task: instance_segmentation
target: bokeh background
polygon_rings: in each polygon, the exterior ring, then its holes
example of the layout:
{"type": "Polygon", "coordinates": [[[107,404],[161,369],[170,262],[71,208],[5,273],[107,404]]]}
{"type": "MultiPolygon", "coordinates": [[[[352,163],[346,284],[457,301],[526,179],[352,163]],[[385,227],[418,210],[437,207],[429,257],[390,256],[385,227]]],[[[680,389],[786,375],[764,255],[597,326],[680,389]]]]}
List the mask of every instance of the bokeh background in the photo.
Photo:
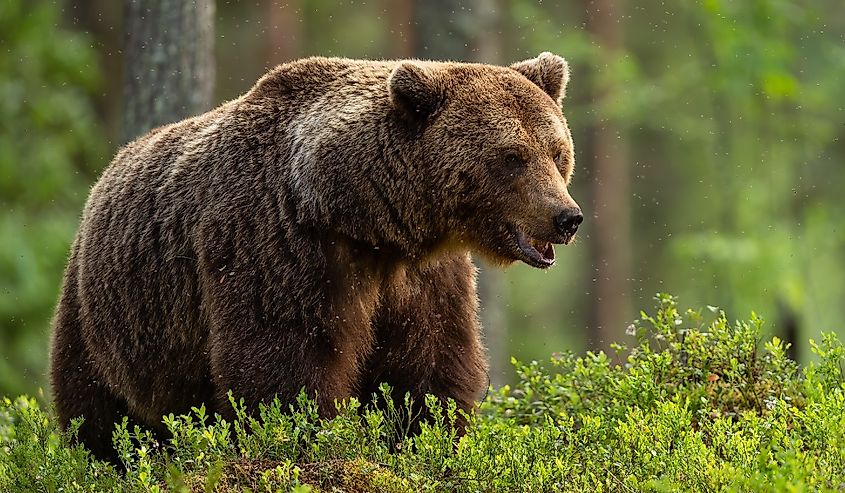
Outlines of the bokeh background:
{"type": "MultiPolygon", "coordinates": [[[[607,349],[610,341],[626,342],[626,325],[651,305],[655,292],[676,293],[688,307],[718,306],[737,318],[756,312],[767,320],[767,330],[794,343],[794,355],[803,362],[809,357],[806,341],[823,330],[845,330],[845,4],[842,0],[536,1],[524,0],[216,1],[212,17],[214,104],[236,97],[273,65],[303,56],[325,55],[361,58],[436,58],[508,64],[549,50],[568,58],[573,72],[564,108],[574,134],[578,167],[572,191],[588,216],[576,244],[558,250],[558,266],[543,273],[520,264],[504,272],[482,267],[481,292],[494,384],[509,381],[509,358],[543,359],[555,352],[607,349]]],[[[46,386],[50,316],[59,290],[64,263],[87,192],[116,150],[125,142],[125,75],[131,62],[126,45],[134,0],[0,1],[0,394],[35,393],[46,386]]]]}

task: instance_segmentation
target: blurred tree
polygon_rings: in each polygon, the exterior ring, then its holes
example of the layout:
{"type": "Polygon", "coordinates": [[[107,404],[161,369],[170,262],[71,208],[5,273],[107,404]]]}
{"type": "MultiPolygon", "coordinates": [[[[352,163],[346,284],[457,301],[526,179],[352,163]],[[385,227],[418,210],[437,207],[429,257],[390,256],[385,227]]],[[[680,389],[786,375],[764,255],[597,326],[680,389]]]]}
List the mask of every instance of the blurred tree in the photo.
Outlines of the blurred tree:
{"type": "Polygon", "coordinates": [[[648,83],[629,99],[636,102],[623,111],[627,121],[653,136],[647,142],[639,131],[632,140],[638,155],[655,164],[644,175],[643,190],[654,190],[653,200],[641,200],[642,210],[635,218],[661,217],[662,224],[639,223],[642,238],[671,235],[671,241],[645,247],[657,252],[643,256],[643,270],[677,287],[676,292],[735,311],[758,310],[783,335],[798,334],[803,326],[817,330],[841,324],[845,283],[841,276],[845,255],[845,235],[834,223],[845,214],[836,190],[845,184],[840,141],[843,107],[829,103],[845,98],[845,44],[831,42],[829,30],[844,32],[842,23],[828,23],[828,12],[843,9],[841,2],[788,2],[777,0],[734,2],[713,0],[699,4],[685,4],[668,15],[645,11],[635,12],[633,23],[659,26],[664,36],[669,29],[683,34],[669,45],[632,36],[628,50],[651,53],[651,57],[639,56],[648,83]],[[648,117],[642,102],[673,109],[658,121],[648,117]]]}
{"type": "Polygon", "coordinates": [[[412,26],[416,29],[411,39],[414,57],[428,59],[466,61],[472,59],[472,53],[475,42],[480,33],[480,27],[475,23],[473,8],[473,1],[455,0],[414,0],[411,5],[412,26]]]}
{"type": "Polygon", "coordinates": [[[34,393],[44,382],[50,317],[54,306],[68,249],[89,184],[106,157],[106,140],[97,120],[93,96],[100,86],[100,72],[90,36],[70,31],[62,25],[58,5],[53,2],[26,0],[4,0],[0,5],[0,210],[0,377],[0,394],[34,393]]]}
{"type": "MultiPolygon", "coordinates": [[[[836,328],[844,317],[845,230],[837,226],[845,217],[845,203],[837,195],[845,183],[841,123],[845,118],[845,83],[845,46],[841,41],[845,27],[844,4],[834,0],[807,1],[763,0],[733,2],[722,0],[668,4],[655,0],[628,4],[623,24],[631,27],[620,45],[583,44],[583,27],[576,22],[584,15],[564,2],[537,3],[513,0],[512,16],[519,35],[513,37],[514,49],[530,51],[535,46],[559,51],[575,62],[573,87],[565,104],[576,134],[579,123],[612,120],[625,137],[632,185],[628,194],[633,234],[624,244],[633,256],[630,295],[643,307],[654,292],[670,290],[698,305],[715,304],[733,312],[756,310],[771,321],[781,334],[836,328]],[[799,316],[778,318],[778,304],[799,316]],[[582,87],[592,87],[591,94],[578,93],[582,87]]],[[[584,180],[598,185],[592,153],[577,152],[580,171],[576,186],[584,180]]],[[[585,238],[594,236],[600,218],[585,223],[585,238]]],[[[579,134],[576,143],[590,140],[579,134]]]]}
{"type": "MultiPolygon", "coordinates": [[[[624,340],[625,329],[632,315],[630,305],[631,249],[629,196],[630,192],[627,147],[624,129],[614,117],[600,112],[592,122],[586,146],[591,165],[592,204],[587,214],[595,221],[590,239],[595,282],[595,288],[592,300],[592,346],[609,352],[610,344],[624,340]]],[[[586,26],[601,49],[591,66],[606,70],[623,47],[623,22],[625,18],[621,0],[585,0],[586,26]]],[[[617,95],[624,89],[618,84],[608,85],[595,85],[592,98],[596,103],[606,98],[608,93],[617,95]]]]}
{"type": "Polygon", "coordinates": [[[111,76],[102,78],[98,87],[100,91],[94,101],[97,109],[97,115],[110,146],[114,148],[121,144],[122,137],[121,133],[122,119],[121,96],[124,58],[123,53],[123,3],[110,0],[64,0],[64,19],[73,30],[85,32],[91,41],[91,47],[96,50],[98,62],[101,72],[111,76]]]}
{"type": "Polygon", "coordinates": [[[268,25],[267,34],[268,67],[272,67],[278,64],[294,60],[302,56],[302,44],[304,37],[303,9],[302,2],[298,0],[287,0],[283,2],[276,0],[265,0],[265,14],[268,25]]]}
{"type": "MultiPolygon", "coordinates": [[[[597,176],[592,157],[600,155],[590,137],[593,128],[611,122],[611,143],[624,139],[630,184],[628,203],[632,235],[618,242],[632,255],[629,295],[637,306],[650,306],[654,291],[676,292],[691,305],[715,304],[737,314],[755,309],[775,325],[771,329],[804,341],[811,330],[842,328],[845,317],[845,203],[840,196],[845,184],[843,122],[845,118],[845,4],[840,0],[774,0],[675,2],[652,0],[626,2],[619,43],[609,48],[587,29],[585,7],[596,11],[603,2],[497,0],[497,8],[483,7],[483,0],[346,2],[327,0],[278,0],[303,28],[281,29],[267,14],[269,0],[217,3],[217,99],[229,99],[248,89],[269,64],[280,62],[295,30],[302,54],[378,58],[420,56],[471,59],[508,63],[549,49],[568,58],[574,75],[563,106],[575,137],[578,169],[572,188],[587,213],[600,215],[584,223],[580,243],[561,251],[555,268],[544,274],[518,264],[502,275],[501,296],[485,294],[484,311],[499,307],[512,337],[487,334],[495,364],[510,353],[529,360],[581,345],[597,294],[591,247],[607,212],[592,205],[587,191],[618,176],[597,176]],[[268,41],[275,33],[286,36],[275,60],[268,60],[268,41]],[[488,25],[486,13],[495,9],[501,20],[488,25]],[[427,28],[428,42],[418,39],[427,28]]],[[[123,3],[104,0],[0,1],[0,288],[0,392],[34,391],[42,382],[48,324],[66,254],[87,190],[113,147],[119,120],[121,43],[123,3]],[[106,124],[99,124],[91,96],[105,105],[106,124]],[[67,30],[62,19],[92,32],[88,35],[67,30]]]]}
{"type": "Polygon", "coordinates": [[[385,0],[384,7],[387,13],[391,36],[394,41],[390,47],[392,57],[398,59],[408,59],[414,57],[416,42],[414,23],[413,8],[414,0],[385,0]]]}
{"type": "Polygon", "coordinates": [[[214,81],[214,0],[196,0],[189,2],[178,0],[124,0],[126,35],[124,91],[124,140],[129,141],[155,127],[198,114],[210,108],[214,81]]]}

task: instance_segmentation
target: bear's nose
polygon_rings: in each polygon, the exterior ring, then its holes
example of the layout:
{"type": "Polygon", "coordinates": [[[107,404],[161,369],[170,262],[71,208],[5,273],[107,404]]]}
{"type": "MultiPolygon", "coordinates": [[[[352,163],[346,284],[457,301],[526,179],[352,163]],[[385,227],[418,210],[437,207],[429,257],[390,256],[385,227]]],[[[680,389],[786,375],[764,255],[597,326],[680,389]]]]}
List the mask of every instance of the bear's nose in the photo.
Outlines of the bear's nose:
{"type": "Polygon", "coordinates": [[[579,226],[583,221],[584,217],[580,208],[572,207],[565,210],[553,219],[558,233],[564,236],[570,236],[575,234],[579,226]]]}

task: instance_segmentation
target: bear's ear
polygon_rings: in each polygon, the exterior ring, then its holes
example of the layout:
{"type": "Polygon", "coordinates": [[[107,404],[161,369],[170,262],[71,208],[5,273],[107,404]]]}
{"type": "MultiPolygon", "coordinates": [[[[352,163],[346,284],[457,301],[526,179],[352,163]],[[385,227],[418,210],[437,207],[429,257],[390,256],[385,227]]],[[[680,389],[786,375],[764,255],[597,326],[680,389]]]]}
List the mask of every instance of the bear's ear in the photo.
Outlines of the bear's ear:
{"type": "Polygon", "coordinates": [[[523,75],[549,95],[553,99],[560,104],[565,95],[566,89],[569,79],[569,69],[568,64],[564,58],[549,52],[543,52],[538,57],[518,62],[510,66],[510,67],[523,75]]]}
{"type": "Polygon", "coordinates": [[[438,79],[432,71],[420,64],[408,61],[403,61],[393,70],[388,79],[388,89],[391,102],[404,116],[416,122],[422,122],[437,112],[443,104],[444,96],[444,91],[438,79]]]}

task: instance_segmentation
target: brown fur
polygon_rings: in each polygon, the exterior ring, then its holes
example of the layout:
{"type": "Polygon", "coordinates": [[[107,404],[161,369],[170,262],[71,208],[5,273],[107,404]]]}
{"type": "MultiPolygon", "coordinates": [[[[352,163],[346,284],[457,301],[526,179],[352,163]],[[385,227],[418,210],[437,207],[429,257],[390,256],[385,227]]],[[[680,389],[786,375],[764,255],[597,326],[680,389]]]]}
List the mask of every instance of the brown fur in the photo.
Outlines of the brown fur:
{"type": "Polygon", "coordinates": [[[201,402],[227,417],[233,416],[225,394],[230,389],[251,407],[276,395],[289,402],[302,387],[317,397],[322,413],[331,415],[336,400],[368,397],[382,380],[420,400],[426,392],[454,400],[469,411],[488,381],[478,324],[475,273],[468,251],[477,251],[504,265],[520,258],[508,227],[517,227],[550,241],[557,241],[551,219],[562,208],[575,205],[565,189],[573,166],[571,138],[558,104],[569,76],[563,58],[545,54],[508,68],[471,64],[406,61],[380,62],[311,58],[276,67],[245,95],[200,116],[156,129],[122,149],[92,190],[72,249],[54,322],[51,378],[60,422],[84,415],[80,438],[100,457],[112,457],[111,429],[124,414],[149,427],[160,428],[162,414],[185,412],[201,402]],[[520,164],[502,157],[517,152],[520,164]]]}

